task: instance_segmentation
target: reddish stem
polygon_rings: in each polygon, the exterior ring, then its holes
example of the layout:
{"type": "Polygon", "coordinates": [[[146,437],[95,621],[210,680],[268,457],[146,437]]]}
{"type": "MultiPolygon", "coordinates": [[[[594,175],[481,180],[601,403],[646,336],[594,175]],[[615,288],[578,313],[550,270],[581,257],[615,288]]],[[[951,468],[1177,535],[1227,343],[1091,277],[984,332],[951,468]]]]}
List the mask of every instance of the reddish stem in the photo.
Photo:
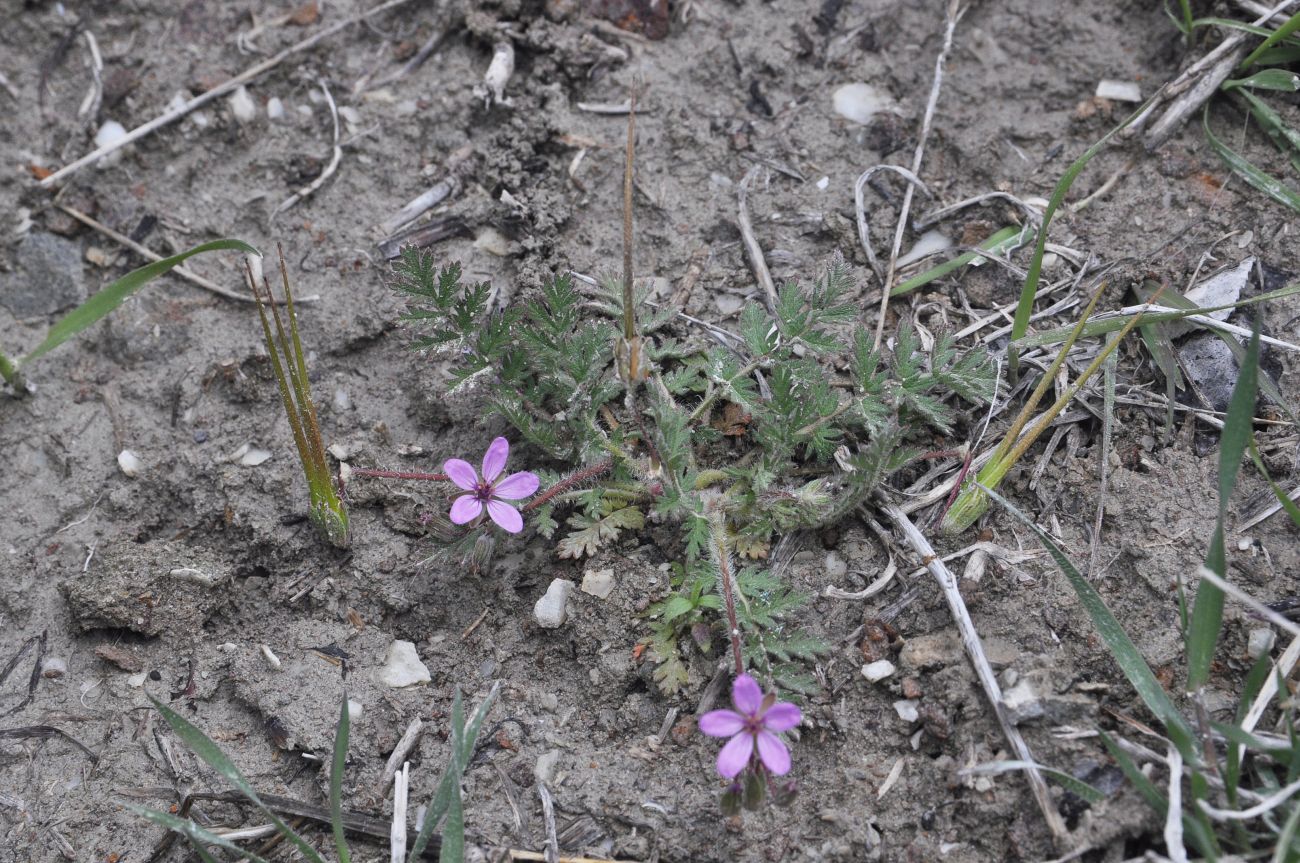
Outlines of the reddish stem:
{"type": "Polygon", "coordinates": [[[601,475],[610,470],[613,465],[613,459],[606,459],[579,470],[551,486],[521,508],[521,512],[528,512],[544,504],[556,496],[588,480],[601,475]]]}

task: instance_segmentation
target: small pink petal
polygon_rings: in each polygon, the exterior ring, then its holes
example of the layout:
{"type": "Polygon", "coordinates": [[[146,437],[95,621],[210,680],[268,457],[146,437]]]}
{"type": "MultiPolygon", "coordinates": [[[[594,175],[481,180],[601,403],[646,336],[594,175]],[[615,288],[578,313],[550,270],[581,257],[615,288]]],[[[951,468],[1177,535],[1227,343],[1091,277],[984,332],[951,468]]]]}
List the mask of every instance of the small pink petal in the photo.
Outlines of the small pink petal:
{"type": "Polygon", "coordinates": [[[443,470],[455,485],[464,490],[473,491],[478,483],[478,476],[474,468],[468,463],[460,459],[449,459],[444,462],[443,470]]]}
{"type": "Polygon", "coordinates": [[[717,770],[724,778],[731,779],[740,773],[747,765],[753,752],[754,740],[753,736],[747,733],[741,733],[734,736],[720,751],[717,760],[717,770]]]}
{"type": "Polygon", "coordinates": [[[741,731],[745,725],[745,718],[733,711],[727,710],[713,710],[700,717],[698,722],[700,731],[706,735],[714,737],[729,737],[741,731]]]}
{"type": "Polygon", "coordinates": [[[762,691],[756,681],[748,673],[737,676],[733,684],[732,699],[736,708],[740,713],[752,716],[760,709],[763,697],[762,691]]]}
{"type": "Polygon", "coordinates": [[[768,730],[758,732],[757,739],[759,757],[764,766],[772,773],[779,776],[788,773],[791,767],[791,759],[788,749],[782,741],[768,730]]]}
{"type": "Polygon", "coordinates": [[[516,500],[525,498],[533,494],[538,489],[540,482],[537,476],[531,472],[518,472],[493,485],[492,496],[498,498],[506,500],[516,500]]]}
{"type": "Polygon", "coordinates": [[[491,483],[500,475],[507,461],[509,452],[509,444],[505,437],[497,437],[491,443],[484,455],[482,465],[482,474],[485,481],[491,483]]]}
{"type": "Polygon", "coordinates": [[[762,721],[765,728],[773,732],[785,731],[795,727],[801,722],[802,717],[800,709],[796,705],[785,702],[778,702],[765,713],[762,721]]]}
{"type": "Polygon", "coordinates": [[[523,527],[523,520],[521,515],[513,506],[496,500],[489,500],[487,504],[488,512],[492,520],[503,529],[512,534],[519,533],[523,527]]]}
{"type": "Polygon", "coordinates": [[[464,524],[478,517],[482,513],[483,505],[474,495],[461,495],[454,501],[449,514],[450,520],[457,525],[464,524]]]}

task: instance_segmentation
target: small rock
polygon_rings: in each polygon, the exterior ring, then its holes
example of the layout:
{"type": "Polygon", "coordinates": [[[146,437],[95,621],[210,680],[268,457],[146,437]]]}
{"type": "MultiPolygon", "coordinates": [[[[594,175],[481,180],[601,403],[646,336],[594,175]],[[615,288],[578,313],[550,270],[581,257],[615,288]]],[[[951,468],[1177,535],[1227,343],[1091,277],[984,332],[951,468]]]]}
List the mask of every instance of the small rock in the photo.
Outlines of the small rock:
{"type": "Polygon", "coordinates": [[[899,717],[904,721],[908,723],[913,723],[919,720],[919,713],[916,701],[904,699],[894,702],[893,706],[899,717]]]}
{"type": "Polygon", "coordinates": [[[1113,101],[1136,103],[1142,102],[1141,90],[1137,82],[1102,79],[1097,85],[1095,94],[1097,98],[1113,101]]]}
{"type": "Polygon", "coordinates": [[[260,651],[265,661],[270,668],[277,671],[282,669],[282,664],[279,658],[267,644],[260,644],[260,651]]]}
{"type": "Polygon", "coordinates": [[[143,664],[139,657],[131,651],[123,647],[105,644],[97,646],[94,650],[95,655],[101,659],[114,665],[124,671],[135,673],[143,671],[143,664]]]}
{"type": "Polygon", "coordinates": [[[271,97],[268,101],[266,107],[268,119],[275,121],[283,118],[285,111],[283,103],[278,97],[271,97]]]}
{"type": "Polygon", "coordinates": [[[127,133],[124,127],[116,121],[112,120],[108,120],[102,124],[95,136],[95,144],[97,149],[115,144],[122,139],[126,137],[127,133]]]}
{"type": "Polygon", "coordinates": [[[1262,656],[1270,654],[1275,643],[1276,633],[1270,628],[1256,628],[1249,631],[1247,652],[1252,660],[1257,660],[1262,656]]]}
{"type": "Polygon", "coordinates": [[[535,777],[541,784],[550,784],[555,777],[561,752],[556,748],[545,753],[537,759],[534,770],[535,777]]]}
{"type": "Polygon", "coordinates": [[[246,87],[241,85],[227,98],[233,116],[241,123],[248,123],[255,119],[257,112],[256,105],[246,87]]]}
{"type": "Polygon", "coordinates": [[[950,665],[961,661],[963,649],[959,637],[953,631],[942,631],[924,635],[909,639],[900,651],[900,662],[903,667],[912,670],[922,670],[950,665]]]}
{"type": "Polygon", "coordinates": [[[848,567],[846,562],[837,552],[828,552],[825,558],[825,571],[827,576],[832,580],[837,580],[843,577],[847,573],[848,567]]]}
{"type": "Polygon", "coordinates": [[[38,231],[31,231],[17,247],[15,255],[16,272],[0,274],[0,301],[16,318],[28,318],[48,315],[76,305],[85,300],[87,294],[84,282],[81,250],[77,244],[57,235],[38,231]]]}
{"type": "Polygon", "coordinates": [[[741,297],[728,293],[718,293],[714,299],[715,305],[720,313],[725,317],[738,313],[745,306],[745,300],[741,297]]]}
{"type": "Polygon", "coordinates": [[[67,672],[67,663],[63,658],[55,656],[49,656],[42,661],[41,668],[41,677],[48,679],[59,679],[65,676],[67,672]]]}
{"type": "Polygon", "coordinates": [[[1238,363],[1230,348],[1216,335],[1202,331],[1187,338],[1177,349],[1178,357],[1195,391],[1212,410],[1226,411],[1238,376],[1238,363]]]}
{"type": "Polygon", "coordinates": [[[364,713],[364,708],[361,703],[353,699],[349,699],[347,703],[348,716],[350,724],[354,724],[360,721],[364,713]]]}
{"type": "Polygon", "coordinates": [[[403,688],[411,685],[431,682],[431,675],[426,665],[419,659],[415,646],[411,641],[395,640],[389,647],[383,667],[380,672],[380,682],[391,688],[403,688]]]}
{"type": "Polygon", "coordinates": [[[132,675],[127,678],[128,685],[134,688],[142,688],[148,676],[146,672],[140,672],[132,675]]]}
{"type": "Polygon", "coordinates": [[[138,456],[130,450],[123,449],[118,455],[117,460],[119,467],[123,474],[130,478],[134,478],[143,470],[144,464],[138,456]]]}
{"type": "Polygon", "coordinates": [[[1003,693],[1002,700],[1005,709],[1012,724],[1018,725],[1033,719],[1041,718],[1045,713],[1044,706],[1028,677],[1020,679],[1015,686],[1003,693]]]}
{"type": "Polygon", "coordinates": [[[257,466],[268,460],[272,455],[270,451],[258,448],[249,443],[245,443],[235,450],[229,457],[228,461],[245,466],[257,466]]]}
{"type": "Polygon", "coordinates": [[[498,257],[505,257],[509,252],[509,241],[498,231],[490,227],[485,227],[479,232],[474,241],[474,247],[498,257]]]}
{"type": "Polygon", "coordinates": [[[549,629],[554,629],[563,625],[567,618],[567,601],[574,587],[574,582],[563,579],[554,579],[548,587],[547,591],[536,603],[534,609],[535,618],[540,626],[549,629]]]}
{"type": "Polygon", "coordinates": [[[208,431],[201,429],[196,429],[193,433],[192,438],[196,444],[201,444],[206,442],[209,437],[208,431]]]}
{"type": "Polygon", "coordinates": [[[334,393],[333,400],[333,407],[335,411],[340,413],[352,410],[353,404],[350,395],[347,390],[341,388],[337,388],[334,393]]]}
{"type": "Polygon", "coordinates": [[[538,700],[540,705],[543,709],[553,713],[557,711],[559,705],[558,698],[554,693],[546,692],[540,695],[538,700]]]}
{"type": "Polygon", "coordinates": [[[836,113],[855,123],[867,125],[877,113],[884,111],[899,113],[893,99],[886,93],[866,83],[858,82],[844,85],[835,90],[832,96],[832,105],[836,113]]]}
{"type": "Polygon", "coordinates": [[[602,600],[608,598],[614,588],[614,571],[610,568],[600,570],[586,570],[581,586],[581,590],[602,600]]]}
{"type": "Polygon", "coordinates": [[[914,677],[907,677],[903,679],[901,686],[902,693],[905,698],[914,700],[921,698],[924,692],[919,680],[914,677]]]}
{"type": "Polygon", "coordinates": [[[896,669],[895,665],[888,660],[884,659],[862,666],[862,673],[868,681],[875,683],[885,679],[891,676],[895,673],[896,669]]]}

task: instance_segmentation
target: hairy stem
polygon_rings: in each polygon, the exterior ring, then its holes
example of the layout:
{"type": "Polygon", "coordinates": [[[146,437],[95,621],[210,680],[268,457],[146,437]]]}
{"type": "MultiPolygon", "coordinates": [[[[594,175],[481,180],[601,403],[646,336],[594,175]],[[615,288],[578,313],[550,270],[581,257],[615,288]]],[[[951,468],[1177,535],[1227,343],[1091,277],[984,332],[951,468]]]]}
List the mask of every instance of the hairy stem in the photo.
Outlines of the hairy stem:
{"type": "Polygon", "coordinates": [[[382,478],[429,481],[448,481],[449,477],[444,473],[430,473],[358,468],[351,468],[351,473],[355,475],[382,478]]]}
{"type": "Polygon", "coordinates": [[[613,467],[613,459],[605,459],[601,461],[579,470],[560,480],[544,491],[520,508],[522,512],[529,512],[544,504],[558,495],[580,484],[605,473],[613,467]]]}
{"type": "Polygon", "coordinates": [[[735,588],[725,523],[721,513],[712,513],[709,518],[710,527],[720,580],[720,587],[724,600],[728,623],[728,634],[731,643],[736,675],[744,674],[744,667],[742,655],[741,634],[735,607],[735,588]]]}

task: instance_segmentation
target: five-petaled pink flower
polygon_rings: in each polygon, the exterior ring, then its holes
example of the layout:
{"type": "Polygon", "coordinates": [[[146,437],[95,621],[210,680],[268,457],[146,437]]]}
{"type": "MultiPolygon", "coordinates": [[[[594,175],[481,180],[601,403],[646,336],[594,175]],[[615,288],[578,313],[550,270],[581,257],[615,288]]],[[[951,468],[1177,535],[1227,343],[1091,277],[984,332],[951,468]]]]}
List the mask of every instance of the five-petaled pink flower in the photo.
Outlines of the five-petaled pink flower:
{"type": "Polygon", "coordinates": [[[519,533],[523,527],[523,517],[515,507],[502,501],[518,500],[531,496],[539,487],[539,478],[530,471],[518,472],[498,481],[509,455],[509,444],[505,437],[496,437],[483,456],[481,480],[473,466],[461,459],[448,459],[443,466],[443,470],[454,484],[469,493],[457,496],[450,510],[450,520],[458,525],[470,522],[481,515],[485,507],[492,520],[509,533],[519,533]]]}
{"type": "Polygon", "coordinates": [[[775,693],[763,694],[757,682],[747,674],[742,674],[733,681],[732,699],[736,710],[714,710],[699,717],[699,728],[705,735],[731,738],[720,752],[717,761],[717,769],[723,777],[730,779],[738,775],[750,761],[756,745],[759,759],[767,770],[776,775],[785,775],[792,768],[788,748],[776,734],[796,727],[803,717],[798,707],[791,703],[776,701],[775,693]]]}

